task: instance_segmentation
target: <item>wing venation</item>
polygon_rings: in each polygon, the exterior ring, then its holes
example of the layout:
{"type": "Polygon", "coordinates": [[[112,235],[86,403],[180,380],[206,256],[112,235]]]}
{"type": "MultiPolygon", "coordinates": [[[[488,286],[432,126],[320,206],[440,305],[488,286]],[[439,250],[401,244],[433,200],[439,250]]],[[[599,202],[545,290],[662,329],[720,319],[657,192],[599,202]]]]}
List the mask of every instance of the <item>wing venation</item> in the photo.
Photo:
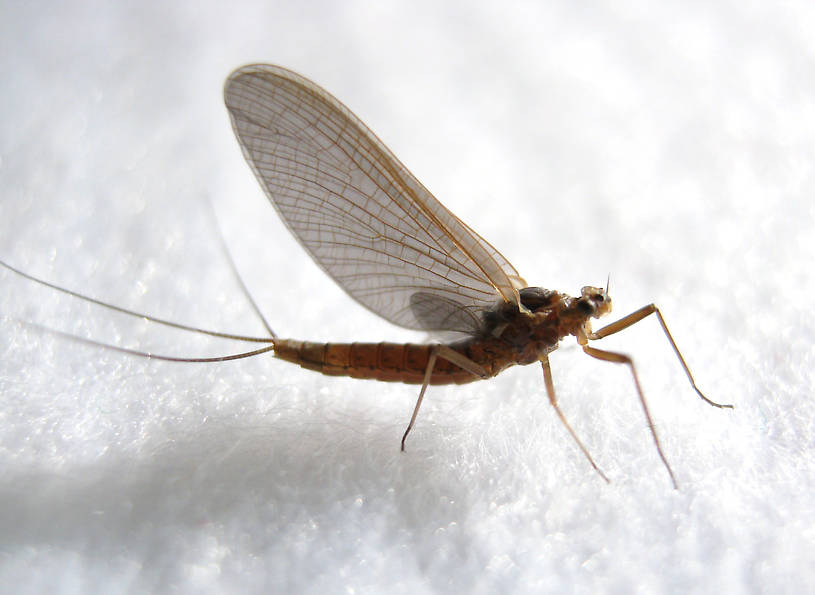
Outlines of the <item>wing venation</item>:
{"type": "Polygon", "coordinates": [[[501,300],[518,303],[518,289],[522,282],[517,272],[499,252],[443,206],[348,108],[315,84],[291,71],[271,65],[251,65],[235,71],[225,83],[225,101],[242,150],[265,192],[287,226],[319,266],[357,301],[394,324],[415,329],[472,332],[477,313],[501,300]],[[441,315],[429,314],[427,306],[446,304],[441,315]],[[461,306],[461,314],[451,312],[451,303],[461,306]]]}

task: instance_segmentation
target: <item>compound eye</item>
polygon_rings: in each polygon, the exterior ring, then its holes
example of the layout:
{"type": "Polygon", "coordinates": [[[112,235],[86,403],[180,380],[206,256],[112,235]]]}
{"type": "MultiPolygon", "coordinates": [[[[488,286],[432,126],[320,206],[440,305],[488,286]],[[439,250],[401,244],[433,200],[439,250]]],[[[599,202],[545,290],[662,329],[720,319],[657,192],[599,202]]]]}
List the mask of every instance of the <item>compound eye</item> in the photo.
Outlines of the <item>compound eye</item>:
{"type": "Polygon", "coordinates": [[[582,298],[577,301],[578,308],[584,313],[588,315],[592,315],[596,309],[593,303],[588,299],[582,299],[582,298]]]}

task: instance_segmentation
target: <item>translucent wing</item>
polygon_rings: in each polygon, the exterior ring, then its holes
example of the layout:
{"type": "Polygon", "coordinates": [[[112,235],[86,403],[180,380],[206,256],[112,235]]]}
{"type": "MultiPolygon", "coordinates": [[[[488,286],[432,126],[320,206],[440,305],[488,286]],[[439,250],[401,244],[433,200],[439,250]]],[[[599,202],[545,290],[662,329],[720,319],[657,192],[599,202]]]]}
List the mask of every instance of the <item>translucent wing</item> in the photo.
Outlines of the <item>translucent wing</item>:
{"type": "Polygon", "coordinates": [[[501,300],[518,303],[518,289],[524,285],[517,272],[493,247],[445,208],[350,110],[320,87],[291,71],[271,65],[250,65],[233,72],[225,84],[225,101],[244,156],[285,223],[314,260],[354,299],[389,321],[412,329],[473,331],[475,314],[501,300]],[[445,304],[444,315],[429,314],[428,304],[445,304]],[[462,315],[451,313],[461,307],[462,315]]]}

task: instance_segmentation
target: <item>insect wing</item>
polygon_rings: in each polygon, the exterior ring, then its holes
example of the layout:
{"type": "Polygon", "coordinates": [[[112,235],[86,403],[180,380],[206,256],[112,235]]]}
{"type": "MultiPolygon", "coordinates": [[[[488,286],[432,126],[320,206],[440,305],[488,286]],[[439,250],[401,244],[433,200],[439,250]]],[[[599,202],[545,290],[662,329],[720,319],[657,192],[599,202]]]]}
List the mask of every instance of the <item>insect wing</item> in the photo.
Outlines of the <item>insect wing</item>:
{"type": "Polygon", "coordinates": [[[442,205],[348,108],[315,84],[291,71],[271,65],[250,65],[237,70],[227,80],[224,93],[234,130],[246,159],[286,225],[321,268],[357,301],[394,324],[414,329],[473,331],[473,312],[479,312],[501,300],[518,303],[517,291],[523,284],[514,268],[488,243],[442,205]],[[461,316],[426,316],[411,295],[421,294],[420,304],[432,303],[427,297],[434,296],[442,303],[457,305],[469,313],[461,316]]]}

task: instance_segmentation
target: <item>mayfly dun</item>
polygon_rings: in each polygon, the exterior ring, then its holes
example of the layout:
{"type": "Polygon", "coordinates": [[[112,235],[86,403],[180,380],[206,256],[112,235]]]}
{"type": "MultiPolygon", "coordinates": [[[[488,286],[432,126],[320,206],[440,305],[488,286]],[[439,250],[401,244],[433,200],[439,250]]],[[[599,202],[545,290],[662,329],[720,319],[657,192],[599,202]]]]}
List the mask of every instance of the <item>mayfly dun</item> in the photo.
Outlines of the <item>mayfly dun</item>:
{"type": "MultiPolygon", "coordinates": [[[[213,358],[184,358],[158,355],[107,345],[111,349],[157,359],[192,362],[226,361],[271,352],[272,356],[324,374],[422,385],[401,443],[401,449],[416,420],[428,385],[461,384],[492,377],[511,366],[541,363],[545,389],[554,411],[585,457],[604,480],[608,481],[570,425],[558,404],[548,357],[563,338],[573,335],[586,354],[599,360],[627,365],[658,454],[676,488],[676,479],[662,449],[631,357],[593,347],[589,343],[619,332],[654,314],[693,388],[704,401],[716,407],[733,407],[712,402],[699,390],[657,307],[651,303],[597,331],[592,330],[591,321],[612,311],[607,288],[584,286],[578,297],[529,285],[497,250],[438,201],[349,109],[320,87],[296,73],[273,65],[249,65],[236,70],[226,81],[224,94],[232,125],[245,158],[280,217],[310,256],[351,298],[395,325],[422,331],[461,333],[462,339],[448,343],[419,344],[371,343],[319,343],[278,337],[264,321],[269,337],[246,337],[195,328],[126,310],[40,280],[1,262],[4,267],[31,280],[88,301],[161,324],[216,336],[267,344],[253,351],[213,358]]],[[[95,340],[70,337],[99,346],[95,340]]]]}

